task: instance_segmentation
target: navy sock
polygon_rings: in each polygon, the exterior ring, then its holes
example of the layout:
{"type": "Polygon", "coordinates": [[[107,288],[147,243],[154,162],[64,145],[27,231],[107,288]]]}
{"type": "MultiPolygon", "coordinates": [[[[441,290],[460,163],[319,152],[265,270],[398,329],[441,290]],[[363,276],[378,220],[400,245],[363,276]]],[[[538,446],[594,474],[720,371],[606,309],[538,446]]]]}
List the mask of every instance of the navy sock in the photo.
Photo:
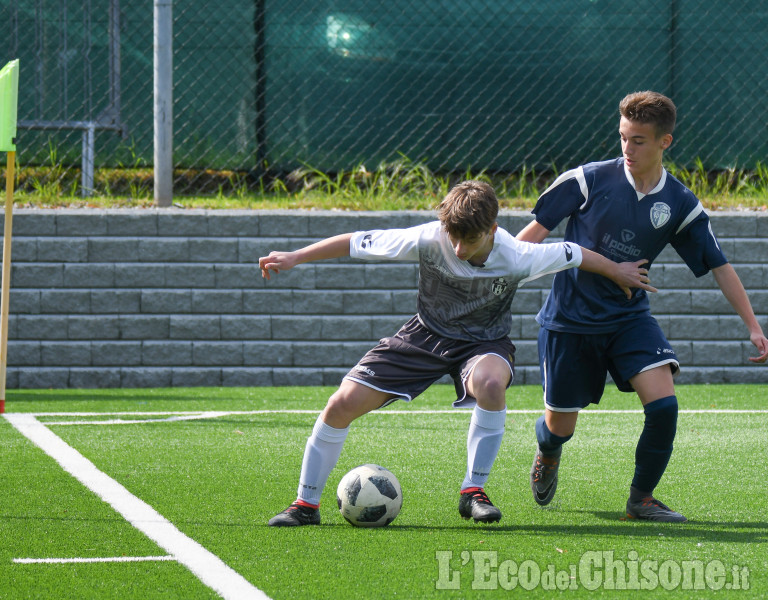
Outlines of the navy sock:
{"type": "Polygon", "coordinates": [[[543,415],[536,421],[535,429],[539,447],[544,456],[550,456],[555,455],[564,443],[571,439],[573,434],[566,436],[559,436],[551,432],[547,426],[544,415],[543,415]]]}
{"type": "Polygon", "coordinates": [[[645,418],[644,427],[636,447],[635,464],[635,470],[632,486],[639,493],[645,496],[651,494],[659,482],[667,466],[672,452],[677,423],[678,407],[676,396],[672,395],[651,402],[644,407],[645,418]]]}

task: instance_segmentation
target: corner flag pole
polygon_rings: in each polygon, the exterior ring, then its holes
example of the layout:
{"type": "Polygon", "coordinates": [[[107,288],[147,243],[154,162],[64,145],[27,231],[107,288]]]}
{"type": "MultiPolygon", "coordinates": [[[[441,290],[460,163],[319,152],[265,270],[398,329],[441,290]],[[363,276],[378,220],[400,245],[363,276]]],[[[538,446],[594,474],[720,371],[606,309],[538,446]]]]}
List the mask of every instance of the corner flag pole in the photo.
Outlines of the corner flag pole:
{"type": "Polygon", "coordinates": [[[2,290],[0,296],[0,414],[5,411],[8,324],[11,258],[12,224],[12,209],[13,205],[15,165],[18,87],[18,74],[19,62],[18,59],[9,62],[0,72],[0,151],[7,151],[5,212],[2,265],[2,290]]]}

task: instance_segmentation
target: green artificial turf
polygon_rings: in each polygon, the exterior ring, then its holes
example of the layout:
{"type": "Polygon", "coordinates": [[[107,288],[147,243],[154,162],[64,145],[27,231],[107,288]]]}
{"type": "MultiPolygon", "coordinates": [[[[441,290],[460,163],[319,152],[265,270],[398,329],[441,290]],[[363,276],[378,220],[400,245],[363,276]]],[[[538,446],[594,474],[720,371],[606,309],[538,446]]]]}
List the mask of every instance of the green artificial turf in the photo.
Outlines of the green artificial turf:
{"type": "MultiPolygon", "coordinates": [[[[485,491],[504,513],[499,525],[485,526],[462,520],[457,513],[458,491],[464,472],[469,411],[429,412],[451,408],[452,387],[438,385],[409,405],[401,402],[355,422],[323,495],[321,526],[290,529],[267,527],[267,520],[294,500],[304,444],[331,388],[172,389],[168,390],[10,391],[5,411],[44,413],[89,412],[95,416],[39,416],[56,435],[263,592],[274,599],[555,597],[572,598],[629,598],[639,593],[652,598],[768,597],[768,559],[764,550],[768,535],[763,464],[768,412],[715,412],[765,410],[766,386],[679,386],[680,412],[675,451],[656,496],[691,519],[686,525],[626,521],[624,511],[642,417],[636,397],[609,390],[600,406],[582,413],[575,437],[564,450],[557,496],[548,508],[534,504],[527,479],[535,447],[533,425],[541,406],[541,388],[514,386],[508,392],[509,414],[504,442],[485,491]],[[335,507],[335,486],[348,469],[372,461],[393,470],[402,484],[404,500],[401,513],[388,528],[359,530],[346,523],[335,507]],[[206,419],[148,421],[169,416],[140,414],[152,411],[236,411],[206,419]],[[115,411],[134,423],[103,424],[115,411]]],[[[214,598],[218,595],[178,562],[19,564],[17,558],[161,556],[162,550],[1,418],[0,516],[0,598],[214,598]]]]}

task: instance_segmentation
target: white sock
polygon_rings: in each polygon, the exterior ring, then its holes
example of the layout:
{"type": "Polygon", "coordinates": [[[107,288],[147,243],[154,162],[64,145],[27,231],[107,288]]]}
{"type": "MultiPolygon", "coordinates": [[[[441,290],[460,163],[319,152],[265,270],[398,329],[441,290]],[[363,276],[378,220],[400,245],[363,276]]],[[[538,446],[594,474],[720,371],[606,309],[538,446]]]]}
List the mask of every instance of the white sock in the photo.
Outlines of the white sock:
{"type": "Polygon", "coordinates": [[[338,429],[325,424],[319,416],[307,441],[302,465],[298,490],[298,499],[310,504],[319,505],[321,495],[331,471],[339,459],[349,428],[338,429]]]}
{"type": "Polygon", "coordinates": [[[470,423],[467,440],[467,471],[461,487],[462,490],[474,487],[484,487],[501,445],[505,428],[506,408],[500,411],[488,411],[475,406],[470,423]]]}

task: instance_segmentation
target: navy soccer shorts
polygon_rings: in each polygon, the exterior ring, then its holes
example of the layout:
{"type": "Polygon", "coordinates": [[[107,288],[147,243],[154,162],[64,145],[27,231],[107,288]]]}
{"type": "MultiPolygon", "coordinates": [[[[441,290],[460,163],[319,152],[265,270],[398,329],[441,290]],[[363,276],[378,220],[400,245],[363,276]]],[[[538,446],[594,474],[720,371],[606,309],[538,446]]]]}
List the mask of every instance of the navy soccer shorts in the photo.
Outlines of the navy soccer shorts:
{"type": "Polygon", "coordinates": [[[508,363],[510,370],[510,386],[514,377],[514,359],[515,347],[508,338],[485,341],[467,341],[445,338],[430,331],[421,324],[417,317],[412,317],[394,336],[381,339],[378,345],[366,353],[356,366],[351,369],[345,377],[374,389],[390,393],[398,399],[410,401],[444,376],[449,375],[453,380],[457,396],[455,407],[472,407],[476,400],[469,396],[466,389],[466,382],[476,364],[483,356],[491,354],[499,356],[508,363]]]}
{"type": "Polygon", "coordinates": [[[606,374],[610,374],[618,389],[624,392],[634,391],[629,381],[634,375],[668,363],[674,375],[679,371],[679,363],[674,352],[654,317],[648,316],[622,324],[618,330],[608,333],[588,334],[553,331],[541,328],[539,333],[538,344],[541,376],[546,408],[558,412],[575,412],[593,403],[598,404],[605,388],[606,374]]]}

